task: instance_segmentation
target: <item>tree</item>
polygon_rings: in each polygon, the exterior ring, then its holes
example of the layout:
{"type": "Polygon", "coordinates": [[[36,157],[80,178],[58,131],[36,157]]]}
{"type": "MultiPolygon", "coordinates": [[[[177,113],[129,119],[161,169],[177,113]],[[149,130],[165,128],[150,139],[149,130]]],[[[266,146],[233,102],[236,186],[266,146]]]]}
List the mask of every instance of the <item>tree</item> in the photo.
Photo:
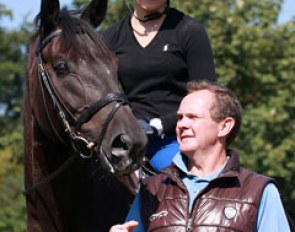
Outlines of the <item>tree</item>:
{"type": "MultiPolygon", "coordinates": [[[[0,26],[0,110],[0,189],[1,193],[0,198],[0,231],[25,231],[25,200],[21,192],[23,188],[23,148],[22,125],[21,120],[23,87],[24,75],[24,68],[26,45],[29,39],[30,29],[24,24],[19,31],[7,31],[4,27],[0,26]]],[[[0,4],[0,19],[8,16],[12,16],[12,12],[6,9],[4,5],[0,4]]]]}

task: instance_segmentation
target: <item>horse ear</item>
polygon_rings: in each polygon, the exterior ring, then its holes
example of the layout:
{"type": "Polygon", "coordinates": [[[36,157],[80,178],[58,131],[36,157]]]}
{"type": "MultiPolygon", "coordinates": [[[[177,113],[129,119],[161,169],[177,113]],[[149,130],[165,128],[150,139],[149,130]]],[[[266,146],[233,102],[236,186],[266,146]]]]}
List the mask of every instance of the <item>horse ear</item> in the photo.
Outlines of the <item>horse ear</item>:
{"type": "Polygon", "coordinates": [[[42,37],[46,37],[49,33],[51,33],[58,24],[58,20],[60,11],[60,5],[59,0],[42,0],[41,5],[40,18],[41,24],[40,22],[41,30],[41,35],[42,37]]]}
{"type": "Polygon", "coordinates": [[[86,21],[91,24],[94,28],[98,27],[104,19],[106,15],[107,10],[108,0],[92,0],[91,2],[85,9],[82,13],[80,18],[86,21]]]}

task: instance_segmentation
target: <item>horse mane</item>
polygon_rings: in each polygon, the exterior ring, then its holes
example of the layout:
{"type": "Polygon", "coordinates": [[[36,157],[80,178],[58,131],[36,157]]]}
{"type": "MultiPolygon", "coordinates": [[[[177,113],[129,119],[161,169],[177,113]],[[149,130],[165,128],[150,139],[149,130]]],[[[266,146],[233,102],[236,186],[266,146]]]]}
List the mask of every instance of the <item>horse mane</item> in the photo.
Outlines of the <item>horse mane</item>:
{"type": "MultiPolygon", "coordinates": [[[[86,56],[90,56],[94,58],[99,56],[104,58],[105,62],[109,61],[112,65],[116,65],[116,59],[114,53],[110,51],[108,47],[99,32],[94,29],[88,22],[79,18],[80,10],[70,11],[65,7],[60,11],[59,18],[59,27],[63,32],[61,36],[61,41],[63,50],[60,52],[67,52],[71,50],[76,51],[71,53],[73,59],[78,56],[78,52],[85,54],[86,56]],[[84,34],[89,37],[93,44],[89,45],[85,41],[82,43],[77,40],[74,34],[84,34]],[[96,54],[98,50],[101,54],[96,54]]],[[[40,14],[38,14],[35,19],[35,25],[37,29],[37,32],[33,39],[40,34],[41,26],[40,14]]]]}

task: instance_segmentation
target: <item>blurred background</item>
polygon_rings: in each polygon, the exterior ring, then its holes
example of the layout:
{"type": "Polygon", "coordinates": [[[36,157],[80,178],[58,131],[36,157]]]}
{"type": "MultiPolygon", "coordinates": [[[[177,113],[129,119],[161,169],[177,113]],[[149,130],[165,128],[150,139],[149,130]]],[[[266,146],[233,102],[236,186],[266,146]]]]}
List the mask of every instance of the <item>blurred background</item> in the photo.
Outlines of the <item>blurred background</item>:
{"type": "MultiPolygon", "coordinates": [[[[295,100],[295,0],[289,0],[230,0],[172,0],[171,5],[176,7],[202,22],[208,32],[213,50],[218,80],[235,91],[240,99],[244,109],[244,119],[241,133],[231,148],[238,150],[241,155],[242,164],[258,172],[275,178],[278,182],[284,204],[287,211],[294,220],[295,216],[295,100]]],[[[26,218],[25,199],[21,192],[23,188],[23,152],[22,101],[25,76],[24,67],[28,51],[27,46],[35,30],[33,20],[39,10],[41,0],[0,0],[0,194],[0,232],[25,232],[26,218]]],[[[107,18],[98,30],[103,30],[129,13],[126,1],[132,6],[132,0],[111,0],[109,5],[107,18]]],[[[89,1],[83,0],[62,0],[60,4],[71,9],[81,7],[89,1]]]]}

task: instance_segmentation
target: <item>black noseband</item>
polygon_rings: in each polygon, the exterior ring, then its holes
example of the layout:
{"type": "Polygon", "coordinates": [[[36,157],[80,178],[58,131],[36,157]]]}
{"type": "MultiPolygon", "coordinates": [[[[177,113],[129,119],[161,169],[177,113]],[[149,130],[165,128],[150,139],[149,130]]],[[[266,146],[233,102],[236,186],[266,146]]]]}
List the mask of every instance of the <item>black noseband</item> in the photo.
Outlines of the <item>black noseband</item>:
{"type": "Polygon", "coordinates": [[[79,130],[81,126],[81,125],[90,120],[90,118],[102,108],[111,102],[115,101],[124,105],[128,103],[126,96],[121,93],[109,93],[108,95],[91,105],[76,121],[75,123],[75,127],[79,130]]]}

